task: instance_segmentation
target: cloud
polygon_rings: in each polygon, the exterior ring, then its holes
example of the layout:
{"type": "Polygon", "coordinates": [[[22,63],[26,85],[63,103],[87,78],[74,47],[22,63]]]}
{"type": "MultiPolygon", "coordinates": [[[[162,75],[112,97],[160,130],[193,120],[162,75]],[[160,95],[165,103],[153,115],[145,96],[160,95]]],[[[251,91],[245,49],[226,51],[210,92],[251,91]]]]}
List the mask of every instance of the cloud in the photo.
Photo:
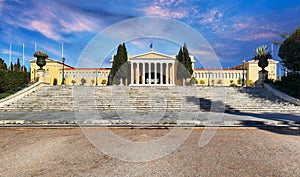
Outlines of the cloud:
{"type": "Polygon", "coordinates": [[[171,1],[165,0],[155,0],[150,4],[146,4],[144,9],[140,10],[147,15],[152,16],[157,16],[171,18],[175,18],[180,19],[184,18],[188,16],[188,12],[179,6],[181,4],[185,1],[183,0],[169,0],[171,1]]]}
{"type": "MultiPolygon", "coordinates": [[[[11,53],[12,57],[15,56],[22,56],[22,53],[18,52],[12,50],[11,53]]],[[[2,49],[1,48],[0,53],[9,55],[10,51],[9,49],[2,49]]]]}
{"type": "Polygon", "coordinates": [[[205,24],[210,23],[218,23],[220,22],[222,17],[223,17],[223,12],[221,10],[217,9],[213,9],[211,10],[207,13],[201,15],[202,20],[201,18],[200,22],[205,24]]]}
{"type": "Polygon", "coordinates": [[[51,39],[56,40],[61,40],[64,38],[56,32],[54,30],[55,27],[51,24],[43,21],[33,20],[35,21],[31,21],[29,26],[30,28],[31,29],[39,32],[45,36],[51,39]]]}
{"type": "Polygon", "coordinates": [[[272,39],[278,36],[275,32],[261,32],[257,31],[253,30],[255,31],[250,31],[245,33],[245,35],[241,36],[242,35],[234,37],[235,40],[242,41],[249,41],[265,39],[272,39]]]}
{"type": "MultiPolygon", "coordinates": [[[[36,31],[40,33],[46,37],[50,39],[62,41],[68,40],[63,35],[77,32],[91,32],[98,29],[99,25],[95,22],[88,16],[84,14],[79,14],[78,12],[74,11],[65,4],[58,1],[53,1],[47,2],[47,6],[43,1],[35,1],[29,2],[16,1],[11,3],[2,4],[2,8],[1,15],[3,22],[7,23],[15,28],[23,28],[32,31],[36,31]],[[28,6],[29,3],[32,6],[28,6]]],[[[1,0],[0,2],[0,8],[1,6],[1,0]]]]}

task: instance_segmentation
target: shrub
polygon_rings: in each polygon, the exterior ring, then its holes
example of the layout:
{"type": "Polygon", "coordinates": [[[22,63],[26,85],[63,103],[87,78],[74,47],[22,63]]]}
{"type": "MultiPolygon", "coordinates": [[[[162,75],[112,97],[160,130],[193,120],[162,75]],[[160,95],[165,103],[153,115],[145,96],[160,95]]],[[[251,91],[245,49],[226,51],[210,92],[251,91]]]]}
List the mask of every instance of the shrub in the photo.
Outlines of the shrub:
{"type": "Polygon", "coordinates": [[[71,81],[72,85],[73,85],[77,82],[74,80],[71,81]]]}
{"type": "Polygon", "coordinates": [[[300,99],[300,86],[299,88],[300,82],[300,75],[295,73],[291,73],[287,76],[285,76],[281,78],[281,81],[277,81],[274,83],[272,83],[268,82],[273,85],[280,90],[292,96],[300,99]]]}
{"type": "Polygon", "coordinates": [[[56,78],[54,78],[53,83],[53,85],[57,85],[58,82],[56,78]]]}

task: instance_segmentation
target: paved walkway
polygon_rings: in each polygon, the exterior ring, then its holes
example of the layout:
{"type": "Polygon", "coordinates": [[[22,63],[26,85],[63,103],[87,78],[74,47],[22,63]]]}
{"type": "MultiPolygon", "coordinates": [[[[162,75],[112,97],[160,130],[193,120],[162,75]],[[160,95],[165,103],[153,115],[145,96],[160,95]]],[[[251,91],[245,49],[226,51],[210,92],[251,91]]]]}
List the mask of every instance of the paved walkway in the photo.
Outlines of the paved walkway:
{"type": "MultiPolygon", "coordinates": [[[[224,128],[217,131],[215,135],[207,145],[201,148],[197,146],[199,139],[204,132],[200,129],[194,130],[185,142],[179,147],[172,152],[156,160],[140,162],[127,162],[108,155],[99,150],[87,139],[79,128],[0,128],[0,176],[6,177],[17,176],[133,176],[290,176],[299,176],[300,172],[300,137],[299,131],[289,130],[278,130],[278,128],[263,128],[224,128]]],[[[130,129],[114,128],[112,133],[131,142],[137,142],[140,144],[144,142],[156,142],[153,140],[162,137],[170,130],[166,129],[130,129]]],[[[126,154],[130,154],[132,150],[128,150],[126,154]]],[[[158,146],[158,151],[164,147],[158,146]]],[[[102,128],[94,128],[100,131],[102,128]]],[[[144,154],[140,154],[141,158],[144,154]]]]}
{"type": "Polygon", "coordinates": [[[300,114],[276,113],[247,113],[243,112],[221,113],[188,112],[174,113],[164,113],[154,112],[146,114],[130,112],[0,112],[0,126],[32,125],[64,125],[66,126],[71,125],[76,126],[77,124],[84,125],[125,125],[169,125],[174,126],[178,125],[201,126],[257,126],[266,125],[289,126],[300,126],[300,114]]]}

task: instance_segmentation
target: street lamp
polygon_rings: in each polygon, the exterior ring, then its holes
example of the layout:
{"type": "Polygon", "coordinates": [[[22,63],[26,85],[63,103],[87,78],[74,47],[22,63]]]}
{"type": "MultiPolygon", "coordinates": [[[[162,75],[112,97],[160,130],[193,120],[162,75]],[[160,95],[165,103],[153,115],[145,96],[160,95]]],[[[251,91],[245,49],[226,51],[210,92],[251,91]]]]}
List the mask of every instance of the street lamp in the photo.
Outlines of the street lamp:
{"type": "Polygon", "coordinates": [[[62,65],[63,63],[62,70],[62,81],[61,85],[64,85],[65,84],[64,71],[64,65],[65,59],[63,56],[62,61],[62,65]]]}
{"type": "Polygon", "coordinates": [[[98,70],[96,68],[96,86],[98,86],[98,70]]]}
{"type": "Polygon", "coordinates": [[[243,65],[243,69],[242,82],[242,87],[244,87],[245,83],[245,58],[242,59],[243,65]]]}
{"type": "Polygon", "coordinates": [[[210,86],[210,72],[208,72],[208,86],[210,86]]]}

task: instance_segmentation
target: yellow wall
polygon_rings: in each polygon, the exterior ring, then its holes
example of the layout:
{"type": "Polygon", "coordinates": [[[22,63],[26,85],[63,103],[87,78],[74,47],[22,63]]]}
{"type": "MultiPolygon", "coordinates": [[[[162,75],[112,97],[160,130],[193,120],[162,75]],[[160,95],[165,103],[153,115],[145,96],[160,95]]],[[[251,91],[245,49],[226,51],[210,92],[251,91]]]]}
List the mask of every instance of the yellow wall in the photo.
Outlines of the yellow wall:
{"type": "MultiPolygon", "coordinates": [[[[250,71],[248,76],[249,80],[257,81],[258,79],[258,73],[261,69],[258,65],[258,61],[250,61],[252,62],[248,62],[248,67],[245,67],[250,71]]],[[[267,67],[264,69],[268,71],[268,78],[274,80],[278,79],[277,78],[277,62],[273,61],[270,61],[269,59],[269,63],[268,67],[267,67]]]]}
{"type": "MultiPolygon", "coordinates": [[[[72,79],[73,80],[75,81],[74,85],[79,85],[83,83],[81,81],[83,77],[86,81],[84,85],[102,85],[102,84],[106,85],[108,80],[108,76],[110,72],[110,69],[108,68],[75,68],[65,64],[64,66],[65,84],[68,85],[73,85],[72,79]],[[96,75],[96,70],[98,73],[97,77],[96,75]]],[[[57,85],[61,85],[62,81],[62,63],[59,61],[51,59],[46,59],[46,64],[47,65],[42,68],[45,69],[45,76],[44,81],[52,85],[54,84],[54,80],[57,79],[57,85]]],[[[38,77],[37,71],[39,68],[36,63],[36,59],[30,61],[31,70],[30,72],[31,82],[35,82],[38,77]]]]}
{"type": "MultiPolygon", "coordinates": [[[[197,81],[197,85],[206,85],[225,86],[236,85],[240,86],[242,83],[242,74],[243,76],[242,64],[230,69],[194,69],[194,77],[197,81]]],[[[65,85],[81,85],[83,77],[86,81],[84,85],[106,85],[108,81],[108,77],[110,72],[110,68],[75,68],[66,64],[64,65],[65,71],[65,85]]],[[[46,62],[46,66],[44,66],[45,72],[45,77],[44,81],[48,83],[53,84],[55,78],[59,86],[62,82],[62,64],[59,60],[47,59],[46,62]]],[[[258,73],[261,69],[258,65],[257,61],[252,60],[245,63],[245,81],[247,85],[251,85],[258,80],[258,73]]],[[[277,61],[269,60],[269,64],[266,69],[268,72],[268,78],[276,80],[277,78],[277,61]]],[[[36,59],[30,61],[31,69],[31,80],[33,83],[38,76],[37,71],[39,67],[36,64],[36,59]]],[[[194,61],[194,57],[190,58],[194,61]]]]}
{"type": "MultiPolygon", "coordinates": [[[[108,81],[108,77],[110,72],[110,69],[108,68],[75,68],[73,69],[68,69],[64,71],[65,77],[65,84],[68,85],[82,85],[82,79],[85,79],[85,81],[84,85],[106,85],[108,81]]],[[[60,74],[59,77],[61,81],[62,77],[62,70],[60,70],[60,74]]]]}
{"type": "MultiPolygon", "coordinates": [[[[55,78],[56,80],[57,78],[58,84],[60,84],[62,80],[60,79],[59,78],[59,72],[62,68],[62,63],[56,60],[50,59],[46,59],[46,66],[43,67],[44,70],[45,68],[45,82],[53,84],[55,78]]],[[[38,77],[37,71],[39,68],[36,63],[36,59],[30,61],[30,71],[31,81],[34,82],[38,77]]],[[[70,68],[72,67],[71,66],[64,64],[65,69],[70,68]]]]}
{"type": "MultiPolygon", "coordinates": [[[[241,70],[233,70],[209,69],[196,69],[194,72],[194,78],[196,79],[197,83],[197,85],[210,86],[226,86],[235,85],[240,86],[242,85],[243,71],[241,70]]],[[[246,70],[245,73],[244,79],[246,80],[246,76],[247,72],[246,70]]]]}

